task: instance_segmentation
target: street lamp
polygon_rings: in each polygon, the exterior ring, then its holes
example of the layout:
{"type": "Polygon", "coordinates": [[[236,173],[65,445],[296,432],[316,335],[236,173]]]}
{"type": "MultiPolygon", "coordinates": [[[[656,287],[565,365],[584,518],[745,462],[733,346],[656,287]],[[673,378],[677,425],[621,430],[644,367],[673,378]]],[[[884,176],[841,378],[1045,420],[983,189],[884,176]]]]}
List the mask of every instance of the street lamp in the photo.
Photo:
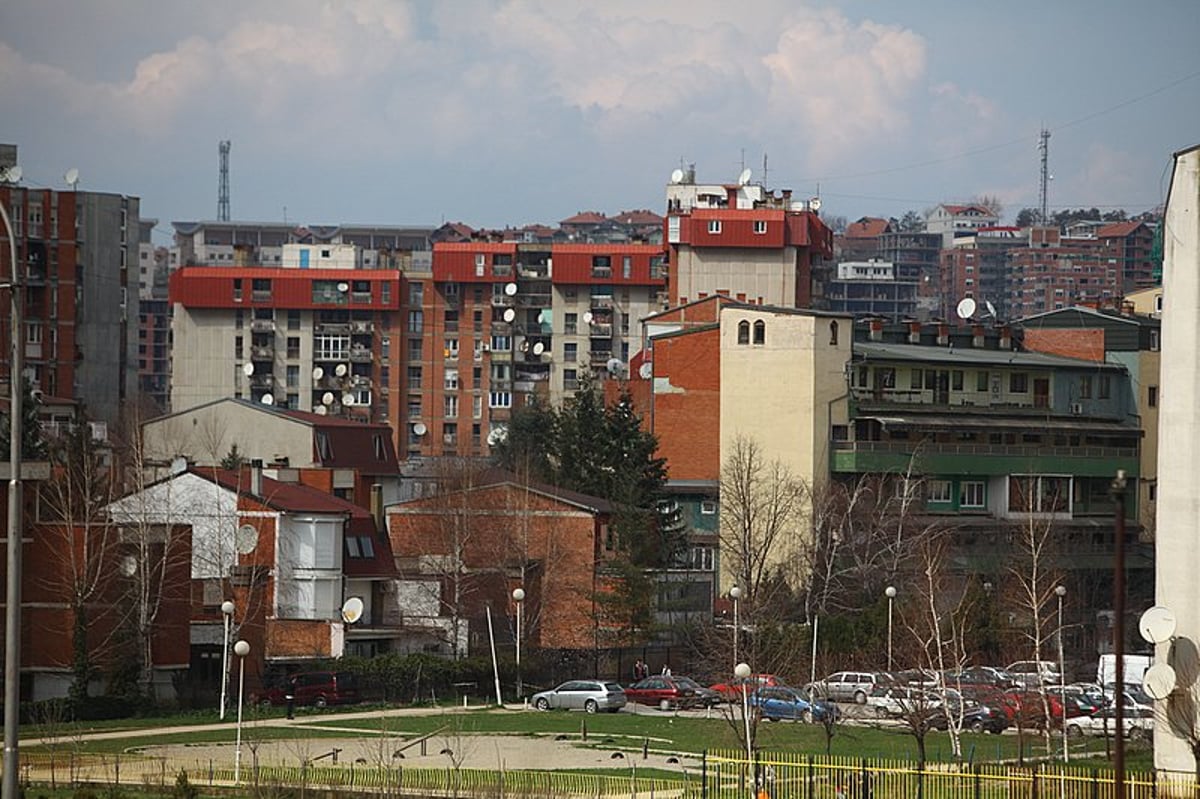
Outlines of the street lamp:
{"type": "Polygon", "coordinates": [[[888,629],[887,652],[887,669],[890,673],[893,668],[893,605],[897,592],[895,586],[888,585],[885,590],[885,595],[888,601],[888,629]]]}
{"type": "Polygon", "coordinates": [[[234,778],[235,784],[240,784],[240,771],[243,709],[244,685],[244,671],[245,657],[250,653],[250,644],[244,640],[238,640],[234,646],[234,652],[239,658],[239,683],[236,739],[235,752],[235,769],[234,778]]]}
{"type": "Polygon", "coordinates": [[[748,764],[753,761],[753,756],[748,703],[748,681],[752,672],[750,667],[747,663],[741,662],[735,666],[734,674],[742,683],[741,693],[742,699],[746,746],[748,764]]]}
{"type": "Polygon", "coordinates": [[[219,715],[220,720],[224,720],[226,712],[227,698],[227,689],[229,665],[229,642],[232,618],[235,611],[235,605],[231,600],[225,600],[220,607],[224,622],[223,647],[220,694],[219,715]]]}
{"type": "Polygon", "coordinates": [[[735,584],[729,591],[729,595],[733,603],[734,622],[733,639],[733,661],[735,665],[735,673],[739,662],[739,630],[740,626],[739,611],[739,601],[742,595],[742,589],[735,584]]]}
{"type": "Polygon", "coordinates": [[[518,699],[523,698],[523,687],[521,669],[521,644],[522,634],[523,604],[526,594],[523,588],[518,587],[512,591],[512,598],[516,604],[516,626],[515,655],[517,690],[518,699]]]}
{"type": "MultiPolygon", "coordinates": [[[[22,317],[21,277],[17,262],[15,234],[7,210],[0,202],[0,214],[8,239],[10,277],[7,286],[10,290],[11,356],[9,374],[10,408],[9,432],[10,438],[7,549],[6,631],[5,640],[4,735],[2,796],[6,799],[16,799],[19,794],[19,735],[22,549],[23,527],[21,493],[22,417],[23,326],[22,317]]],[[[0,170],[0,182],[15,183],[21,178],[21,170],[16,165],[0,170]]]]}
{"type": "Polygon", "coordinates": [[[1065,686],[1065,675],[1063,645],[1063,600],[1068,590],[1064,585],[1060,584],[1055,587],[1054,592],[1057,598],[1057,610],[1058,618],[1057,641],[1060,676],[1060,702],[1062,706],[1063,718],[1062,731],[1063,757],[1064,763],[1069,762],[1069,754],[1066,719],[1065,686]]]}

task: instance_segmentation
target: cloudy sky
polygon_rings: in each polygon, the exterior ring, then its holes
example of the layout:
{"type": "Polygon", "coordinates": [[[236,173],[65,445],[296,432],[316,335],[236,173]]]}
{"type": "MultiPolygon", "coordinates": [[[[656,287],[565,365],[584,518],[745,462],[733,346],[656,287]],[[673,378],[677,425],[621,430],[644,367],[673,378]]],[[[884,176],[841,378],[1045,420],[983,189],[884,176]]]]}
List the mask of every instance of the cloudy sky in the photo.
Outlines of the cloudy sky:
{"type": "Polygon", "coordinates": [[[0,15],[0,141],[17,144],[28,185],[60,187],[67,167],[80,168],[81,188],[139,195],[144,216],[159,217],[162,241],[172,220],[213,219],[217,212],[218,140],[231,139],[231,206],[234,219],[310,223],[436,224],[449,219],[483,227],[557,221],[581,210],[662,209],[665,181],[680,163],[694,163],[701,181],[733,181],[745,164],[770,187],[821,196],[830,215],[891,215],[984,194],[1003,199],[1008,217],[1037,200],[1037,132],[1050,129],[1051,205],[1148,209],[1162,202],[1173,151],[1200,142],[1200,3],[1193,0],[1011,2],[730,0],[511,0],[5,0],[0,15]]]}

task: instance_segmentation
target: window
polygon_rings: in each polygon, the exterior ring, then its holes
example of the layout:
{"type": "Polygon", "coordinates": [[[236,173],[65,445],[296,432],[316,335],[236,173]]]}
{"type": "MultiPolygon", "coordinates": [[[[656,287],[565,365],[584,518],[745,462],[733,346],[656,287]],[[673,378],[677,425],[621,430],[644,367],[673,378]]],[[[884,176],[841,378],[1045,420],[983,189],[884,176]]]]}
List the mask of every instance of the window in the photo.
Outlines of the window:
{"type": "Polygon", "coordinates": [[[299,385],[299,365],[287,365],[286,370],[286,386],[289,388],[297,388],[299,385]]]}
{"type": "Polygon", "coordinates": [[[348,291],[342,291],[341,287],[349,288],[343,281],[325,280],[313,280],[312,285],[312,302],[322,304],[344,305],[348,304],[348,291]]]}
{"type": "Polygon", "coordinates": [[[234,357],[240,360],[243,349],[243,336],[235,336],[234,343],[234,357]]]}
{"type": "Polygon", "coordinates": [[[1158,386],[1148,386],[1147,391],[1147,403],[1149,407],[1157,407],[1159,390],[1158,386]]]}
{"type": "Polygon", "coordinates": [[[1088,399],[1092,397],[1092,377],[1085,375],[1080,377],[1080,391],[1079,395],[1081,399],[1088,399]]]}
{"type": "Polygon", "coordinates": [[[1010,373],[1009,386],[1010,393],[1028,393],[1028,374],[1023,372],[1014,372],[1010,373]]]}
{"type": "Polygon", "coordinates": [[[750,329],[750,325],[748,321],[745,320],[738,322],[737,345],[749,345],[750,329]]]}
{"type": "Polygon", "coordinates": [[[483,412],[483,397],[480,395],[476,395],[472,397],[472,417],[476,419],[482,418],[483,412]]]}
{"type": "Polygon", "coordinates": [[[755,220],[753,224],[753,232],[756,234],[765,234],[767,231],[767,222],[764,220],[755,220]]]}
{"type": "Polygon", "coordinates": [[[984,392],[988,391],[989,379],[989,373],[985,371],[976,372],[976,390],[979,392],[984,392]]]}
{"type": "Polygon", "coordinates": [[[632,257],[627,255],[623,256],[622,265],[622,279],[630,279],[632,272],[632,257]]]}
{"type": "Polygon", "coordinates": [[[563,376],[564,390],[571,391],[578,389],[578,373],[576,369],[563,369],[563,376]]]}
{"type": "Polygon", "coordinates": [[[578,313],[566,313],[564,319],[564,333],[571,335],[577,334],[578,317],[578,313]]]}
{"type": "Polygon", "coordinates": [[[835,320],[830,322],[830,346],[838,346],[838,322],[835,320]]]}
{"type": "Polygon", "coordinates": [[[422,360],[423,352],[422,339],[408,339],[408,359],[411,361],[418,361],[422,360]]]}
{"type": "Polygon", "coordinates": [[[349,357],[350,337],[346,335],[319,334],[314,337],[314,351],[313,358],[317,361],[343,360],[349,357]]]}
{"type": "Polygon", "coordinates": [[[408,314],[408,332],[413,333],[421,333],[423,329],[423,312],[419,310],[411,310],[408,314]]]}
{"type": "Polygon", "coordinates": [[[696,571],[713,571],[715,567],[715,558],[714,547],[710,546],[697,546],[691,548],[689,555],[689,569],[696,571]]]}
{"type": "Polygon", "coordinates": [[[512,404],[512,399],[511,392],[501,391],[492,391],[489,396],[489,407],[494,408],[510,408],[512,404]]]}
{"type": "Polygon", "coordinates": [[[910,372],[910,390],[922,390],[923,387],[922,382],[922,371],[918,369],[915,369],[910,372]]]}
{"type": "Polygon", "coordinates": [[[1029,513],[1064,513],[1069,511],[1072,477],[1066,476],[1011,475],[1009,479],[1009,511],[1029,513]]]}
{"type": "Polygon", "coordinates": [[[962,391],[964,387],[964,372],[960,370],[952,370],[951,375],[951,389],[957,391],[962,391]]]}
{"type": "Polygon", "coordinates": [[[1150,351],[1158,351],[1160,348],[1160,330],[1149,330],[1149,347],[1150,351]]]}
{"type": "Polygon", "coordinates": [[[756,320],[754,323],[754,339],[753,343],[756,345],[761,345],[765,344],[765,322],[761,320],[756,320]]]}
{"type": "Polygon", "coordinates": [[[713,500],[705,500],[700,502],[700,511],[701,515],[715,515],[717,512],[717,502],[713,500]]]}
{"type": "Polygon", "coordinates": [[[449,390],[457,390],[459,387],[459,373],[457,369],[446,369],[444,373],[444,389],[449,390]]]}
{"type": "Polygon", "coordinates": [[[444,397],[444,416],[453,418],[458,416],[459,408],[459,397],[456,395],[448,395],[444,397]]]}
{"type": "Polygon", "coordinates": [[[498,351],[502,352],[511,350],[511,338],[507,335],[493,335],[491,338],[491,349],[494,351],[498,351]]]}
{"type": "Polygon", "coordinates": [[[981,508],[986,506],[986,483],[982,481],[964,481],[961,488],[960,506],[964,508],[981,508]]]}
{"type": "Polygon", "coordinates": [[[459,338],[445,338],[444,357],[450,359],[457,359],[459,356],[459,338]]]}
{"type": "Polygon", "coordinates": [[[242,279],[233,279],[233,298],[234,302],[241,302],[243,298],[242,279]]]}
{"type": "Polygon", "coordinates": [[[409,304],[413,306],[420,307],[423,303],[423,284],[419,283],[409,283],[408,286],[409,304]]]}
{"type": "Polygon", "coordinates": [[[707,224],[707,229],[709,234],[721,234],[722,225],[720,220],[709,220],[707,224]]]}
{"type": "Polygon", "coordinates": [[[563,356],[565,362],[572,363],[576,362],[577,356],[578,344],[569,342],[564,344],[563,356]]]}
{"type": "Polygon", "coordinates": [[[928,492],[927,499],[928,503],[949,504],[952,500],[952,482],[949,480],[930,480],[928,483],[928,492]]]}
{"type": "Polygon", "coordinates": [[[286,357],[289,359],[298,359],[300,356],[300,337],[286,337],[286,357]]]}
{"type": "Polygon", "coordinates": [[[1098,378],[1098,394],[1100,399],[1107,399],[1111,397],[1111,375],[1100,375],[1098,378]]]}
{"type": "Polygon", "coordinates": [[[418,389],[422,388],[422,367],[418,366],[410,366],[407,370],[407,381],[409,389],[418,389]]]}
{"type": "Polygon", "coordinates": [[[300,329],[301,315],[300,310],[288,310],[287,315],[287,330],[296,330],[300,329]]]}

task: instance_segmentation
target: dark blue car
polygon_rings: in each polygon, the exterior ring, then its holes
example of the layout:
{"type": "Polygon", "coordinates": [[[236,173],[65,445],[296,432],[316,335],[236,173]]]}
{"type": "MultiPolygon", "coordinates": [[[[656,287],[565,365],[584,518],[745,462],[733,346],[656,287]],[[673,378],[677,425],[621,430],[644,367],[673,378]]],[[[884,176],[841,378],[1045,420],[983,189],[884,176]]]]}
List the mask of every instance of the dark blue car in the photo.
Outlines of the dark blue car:
{"type": "Polygon", "coordinates": [[[837,718],[838,712],[836,705],[819,699],[811,703],[802,692],[794,688],[783,686],[762,687],[749,697],[749,704],[760,712],[764,719],[773,720],[823,721],[837,718]]]}

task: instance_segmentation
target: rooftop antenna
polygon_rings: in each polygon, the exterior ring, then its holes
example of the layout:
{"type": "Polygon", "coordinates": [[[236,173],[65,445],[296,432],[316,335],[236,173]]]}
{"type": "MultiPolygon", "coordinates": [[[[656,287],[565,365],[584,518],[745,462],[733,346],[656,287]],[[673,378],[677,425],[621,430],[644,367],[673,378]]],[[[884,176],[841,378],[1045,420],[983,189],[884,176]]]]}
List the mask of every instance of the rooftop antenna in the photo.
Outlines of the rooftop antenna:
{"type": "Polygon", "coordinates": [[[1048,143],[1051,133],[1043,127],[1039,135],[1038,149],[1040,154],[1040,184],[1039,197],[1040,221],[1042,225],[1046,225],[1048,221],[1048,183],[1051,178],[1048,168],[1048,143]]]}
{"type": "Polygon", "coordinates": [[[762,180],[762,185],[765,186],[767,185],[768,168],[768,156],[765,151],[763,155],[762,180]]]}
{"type": "Polygon", "coordinates": [[[219,144],[219,180],[217,221],[229,222],[230,218],[229,164],[229,156],[231,145],[230,140],[221,140],[219,144]]]}

